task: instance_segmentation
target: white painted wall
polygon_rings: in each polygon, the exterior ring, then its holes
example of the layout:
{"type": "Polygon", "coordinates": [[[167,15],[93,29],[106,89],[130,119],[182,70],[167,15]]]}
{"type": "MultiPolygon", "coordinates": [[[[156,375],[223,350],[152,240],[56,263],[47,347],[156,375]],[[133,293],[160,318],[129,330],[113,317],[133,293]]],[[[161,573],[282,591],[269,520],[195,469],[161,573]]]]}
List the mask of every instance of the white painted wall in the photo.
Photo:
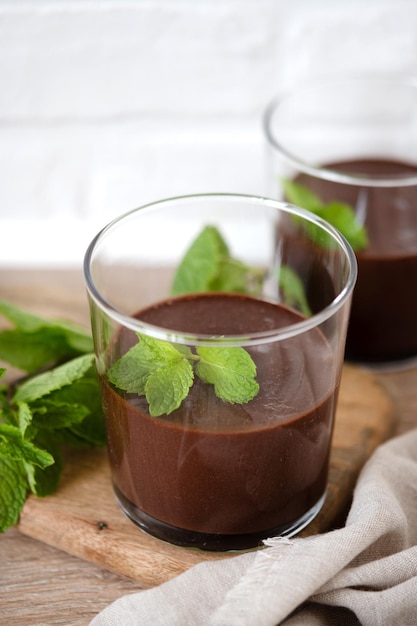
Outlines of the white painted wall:
{"type": "Polygon", "coordinates": [[[97,230],[119,214],[147,202],[173,195],[212,191],[265,194],[261,114],[268,101],[278,93],[313,76],[349,73],[417,74],[417,0],[193,0],[0,0],[0,266],[81,264],[85,248],[97,230]]]}

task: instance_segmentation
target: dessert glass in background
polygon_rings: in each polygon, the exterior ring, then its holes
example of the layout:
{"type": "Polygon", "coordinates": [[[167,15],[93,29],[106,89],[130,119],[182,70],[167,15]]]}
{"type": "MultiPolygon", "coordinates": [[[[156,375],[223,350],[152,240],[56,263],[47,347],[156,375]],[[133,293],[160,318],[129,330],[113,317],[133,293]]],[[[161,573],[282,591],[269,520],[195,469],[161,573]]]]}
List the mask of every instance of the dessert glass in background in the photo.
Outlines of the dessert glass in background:
{"type": "Polygon", "coordinates": [[[88,246],[84,267],[108,439],[108,451],[115,496],[126,515],[148,533],[172,543],[209,550],[245,549],[257,546],[268,536],[294,534],[306,526],[319,511],[325,499],[329,458],[352,291],[356,277],[356,258],[351,248],[334,228],[304,211],[274,200],[231,194],[208,194],[163,200],[125,214],[105,227],[88,246]],[[179,388],[184,397],[177,407],[179,388]]]}
{"type": "MultiPolygon", "coordinates": [[[[354,292],[346,348],[346,357],[354,361],[391,367],[413,361],[417,353],[417,81],[397,78],[363,78],[329,80],[301,87],[271,103],[263,117],[268,146],[268,195],[281,199],[291,196],[285,192],[283,182],[289,180],[313,192],[322,204],[346,202],[356,213],[357,221],[365,227],[367,243],[355,250],[358,263],[358,279],[354,292]]],[[[309,209],[308,203],[296,202],[309,209]]]]}

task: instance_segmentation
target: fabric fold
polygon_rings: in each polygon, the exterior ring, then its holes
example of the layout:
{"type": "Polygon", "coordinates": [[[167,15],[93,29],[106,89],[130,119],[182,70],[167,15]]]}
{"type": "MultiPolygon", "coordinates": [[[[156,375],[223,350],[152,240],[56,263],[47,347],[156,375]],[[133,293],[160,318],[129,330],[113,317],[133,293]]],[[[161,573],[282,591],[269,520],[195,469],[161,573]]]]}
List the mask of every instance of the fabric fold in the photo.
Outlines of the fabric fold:
{"type": "Polygon", "coordinates": [[[327,533],[305,538],[273,538],[266,540],[264,549],[217,561],[199,564],[174,579],[155,588],[129,595],[114,602],[93,619],[90,626],[148,625],[157,626],[261,626],[327,624],[378,626],[417,626],[417,430],[391,440],[379,447],[363,469],[357,483],[351,508],[344,527],[327,533]]]}

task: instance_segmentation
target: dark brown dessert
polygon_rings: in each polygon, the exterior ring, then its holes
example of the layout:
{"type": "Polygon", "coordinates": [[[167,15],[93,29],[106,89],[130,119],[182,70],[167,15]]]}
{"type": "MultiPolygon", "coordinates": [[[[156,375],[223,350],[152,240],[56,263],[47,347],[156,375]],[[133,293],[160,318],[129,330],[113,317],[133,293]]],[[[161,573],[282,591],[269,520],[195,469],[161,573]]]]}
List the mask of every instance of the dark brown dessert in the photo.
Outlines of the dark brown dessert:
{"type": "Polygon", "coordinates": [[[381,187],[370,187],[350,185],[325,180],[303,174],[297,177],[297,182],[308,187],[319,196],[323,202],[337,200],[345,202],[357,209],[359,218],[363,218],[369,240],[369,247],[356,252],[358,264],[358,278],[354,292],[346,348],[346,358],[363,362],[383,362],[400,360],[417,356],[417,291],[415,287],[417,278],[417,185],[401,186],[401,178],[417,175],[417,166],[400,162],[373,159],[333,163],[324,166],[329,169],[354,175],[399,178],[399,186],[381,187]]]}
{"type": "MultiPolygon", "coordinates": [[[[108,447],[115,491],[123,509],[136,523],[151,534],[177,544],[215,550],[240,549],[256,546],[266,537],[287,532],[312,518],[322,505],[326,488],[329,455],[337,391],[334,387],[332,357],[329,345],[319,330],[314,329],[285,341],[271,341],[247,348],[256,364],[260,393],[247,404],[228,404],[216,398],[212,386],[197,379],[182,406],[169,415],[150,417],[145,398],[119,392],[102,380],[103,398],[108,438],[108,447]]],[[[287,308],[245,296],[226,294],[201,294],[178,298],[158,304],[137,314],[140,319],[160,326],[190,333],[203,332],[214,336],[270,330],[300,321],[301,317],[287,308]]],[[[123,352],[136,342],[136,335],[124,328],[116,340],[116,350],[123,352]]]]}

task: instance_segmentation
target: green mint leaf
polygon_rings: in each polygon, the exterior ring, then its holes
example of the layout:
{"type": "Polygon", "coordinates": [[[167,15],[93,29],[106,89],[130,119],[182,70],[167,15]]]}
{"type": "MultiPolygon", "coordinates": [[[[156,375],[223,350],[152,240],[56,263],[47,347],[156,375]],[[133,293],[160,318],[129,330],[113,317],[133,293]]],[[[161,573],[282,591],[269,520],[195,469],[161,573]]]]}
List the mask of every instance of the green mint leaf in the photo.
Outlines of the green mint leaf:
{"type": "Polygon", "coordinates": [[[226,292],[243,293],[251,291],[251,282],[253,278],[252,269],[239,260],[232,257],[225,241],[218,229],[214,226],[206,226],[191,244],[179,265],[175,274],[171,291],[172,295],[181,295],[189,293],[214,292],[226,292]]]}
{"type": "Polygon", "coordinates": [[[51,321],[30,313],[4,300],[0,300],[0,314],[9,320],[19,330],[30,333],[42,329],[49,329],[55,331],[59,331],[59,333],[66,337],[68,344],[84,352],[93,352],[93,344],[91,335],[86,329],[68,320],[51,321]]]}
{"type": "Polygon", "coordinates": [[[0,331],[0,359],[24,371],[31,372],[51,366],[55,363],[72,358],[80,354],[93,352],[93,344],[91,335],[81,327],[68,321],[49,321],[29,313],[0,299],[0,313],[13,324],[16,328],[0,331]]]}
{"type": "Polygon", "coordinates": [[[210,282],[206,291],[219,292],[225,292],[244,293],[248,291],[248,280],[249,268],[243,263],[230,257],[224,257],[218,264],[216,274],[210,282]]]}
{"type": "Polygon", "coordinates": [[[11,330],[5,330],[0,332],[0,359],[5,362],[17,368],[26,372],[33,372],[40,369],[61,359],[63,351],[61,339],[50,333],[46,333],[42,330],[30,332],[31,333],[13,329],[11,330]]]}
{"type": "Polygon", "coordinates": [[[83,354],[92,353],[94,350],[94,343],[91,334],[84,328],[68,320],[60,320],[59,322],[55,321],[50,323],[50,327],[60,333],[65,340],[69,348],[74,350],[77,353],[83,354]]]}
{"type": "Polygon", "coordinates": [[[49,325],[49,322],[14,305],[4,300],[0,300],[0,314],[13,323],[16,328],[26,332],[32,332],[46,325],[49,325]]]}
{"type": "Polygon", "coordinates": [[[145,395],[145,386],[147,378],[154,368],[153,358],[152,353],[148,353],[146,340],[140,342],[134,346],[124,355],[114,363],[107,373],[107,377],[110,382],[117,387],[129,393],[134,393],[141,395],[145,395]]]}
{"type": "Polygon", "coordinates": [[[71,445],[75,447],[100,447],[105,445],[106,441],[106,436],[101,406],[99,411],[91,412],[85,417],[83,421],[78,424],[73,424],[62,432],[63,442],[67,445],[71,445]]]}
{"type": "MultiPolygon", "coordinates": [[[[99,381],[95,368],[91,369],[80,379],[71,384],[51,393],[48,398],[51,402],[64,403],[71,407],[75,405],[84,407],[86,415],[82,421],[72,422],[60,435],[65,443],[78,447],[91,446],[101,446],[105,444],[106,440],[101,400],[99,381]]],[[[39,403],[44,402],[40,398],[39,403]]]]}
{"type": "Polygon", "coordinates": [[[109,381],[117,387],[129,393],[135,393],[139,395],[145,395],[145,388],[147,380],[150,374],[157,369],[171,362],[175,362],[179,358],[187,357],[190,353],[190,349],[185,346],[181,346],[177,349],[168,342],[145,336],[147,335],[138,334],[139,343],[135,344],[130,350],[117,361],[113,365],[108,371],[107,376],[109,381]]]}
{"type": "Polygon", "coordinates": [[[323,206],[323,204],[318,196],[305,186],[296,183],[288,179],[283,179],[282,182],[285,195],[289,202],[297,206],[305,209],[314,213],[320,212],[323,206]]]}
{"type": "Polygon", "coordinates": [[[146,396],[149,405],[150,415],[158,416],[164,413],[169,414],[178,407],[186,396],[192,383],[193,372],[187,358],[192,353],[185,345],[178,349],[168,342],[138,334],[139,342],[135,345],[110,368],[107,374],[109,381],[117,387],[127,392],[146,396]]]}
{"type": "Polygon", "coordinates": [[[16,402],[32,402],[60,388],[73,383],[84,376],[94,365],[94,354],[87,354],[75,358],[53,369],[28,379],[18,387],[13,399],[16,402]]]}
{"type": "Polygon", "coordinates": [[[69,403],[53,401],[48,401],[46,398],[31,405],[33,414],[32,423],[36,429],[51,430],[56,430],[73,426],[82,422],[89,413],[89,409],[83,405],[74,403],[69,403]]]}
{"type": "Polygon", "coordinates": [[[354,250],[359,250],[368,246],[368,239],[366,229],[360,225],[351,206],[341,202],[334,202],[329,203],[323,207],[320,216],[338,229],[345,237],[351,245],[354,250]]]}
{"type": "Polygon", "coordinates": [[[196,373],[202,380],[213,385],[216,395],[227,402],[238,403],[245,403],[252,399],[259,391],[259,384],[255,381],[256,367],[251,357],[243,348],[237,347],[228,348],[216,347],[198,347],[195,355],[187,346],[174,346],[168,342],[138,334],[139,343],[134,346],[109,369],[108,376],[110,382],[118,388],[128,392],[145,396],[149,406],[150,415],[157,416],[170,413],[179,407],[188,394],[194,380],[193,364],[196,364],[196,373]],[[135,373],[139,378],[135,383],[135,373]]]}
{"type": "Polygon", "coordinates": [[[27,479],[31,492],[38,497],[46,497],[55,493],[59,485],[62,472],[62,461],[59,465],[57,462],[52,465],[44,469],[41,469],[36,466],[28,465],[25,466],[27,479]]]}
{"type": "Polygon", "coordinates": [[[4,456],[0,455],[0,533],[4,532],[10,527],[18,523],[19,517],[27,496],[27,480],[24,468],[23,463],[4,456]]]}
{"type": "Polygon", "coordinates": [[[168,415],[180,406],[182,402],[188,394],[194,378],[192,365],[184,357],[173,359],[166,365],[154,370],[149,376],[146,382],[145,389],[146,398],[149,405],[149,411],[151,416],[160,416],[164,414],[168,415]]]}
{"type": "Polygon", "coordinates": [[[192,243],[183,258],[176,271],[173,282],[171,291],[173,295],[180,295],[188,293],[195,293],[207,291],[208,286],[217,276],[219,265],[222,259],[228,256],[228,248],[216,227],[210,226],[206,226],[192,243]]]}
{"type": "Polygon", "coordinates": [[[196,351],[201,358],[196,367],[196,372],[199,377],[206,382],[214,385],[216,395],[225,402],[236,403],[246,403],[255,397],[259,391],[259,386],[255,379],[256,375],[256,367],[252,359],[247,351],[240,347],[223,348],[219,347],[198,347],[196,351]]]}
{"type": "Polygon", "coordinates": [[[46,451],[54,459],[54,463],[42,469],[35,465],[24,463],[28,484],[32,493],[39,497],[45,497],[55,492],[58,487],[63,467],[63,461],[60,449],[55,437],[51,433],[45,432],[40,432],[37,436],[35,442],[38,447],[46,451]]]}
{"type": "Polygon", "coordinates": [[[39,448],[31,442],[23,438],[22,434],[18,428],[14,426],[0,423],[0,456],[8,458],[17,461],[23,461],[32,465],[37,465],[43,469],[54,463],[54,458],[47,452],[39,448]]]}
{"type": "Polygon", "coordinates": [[[284,297],[284,303],[288,306],[298,310],[307,317],[311,316],[312,312],[308,304],[303,284],[299,276],[293,269],[285,265],[283,265],[277,270],[279,286],[284,297]]]}
{"type": "MultiPolygon", "coordinates": [[[[359,250],[365,248],[368,244],[368,239],[365,227],[360,224],[352,207],[345,203],[336,200],[325,204],[321,201],[319,197],[304,186],[287,179],[282,180],[285,195],[288,201],[317,215],[331,224],[346,238],[354,250],[359,250]]],[[[313,240],[323,245],[328,245],[332,242],[330,237],[325,238],[324,233],[316,228],[312,223],[309,232],[313,240]]]]}
{"type": "Polygon", "coordinates": [[[29,405],[25,402],[21,402],[17,404],[17,416],[18,426],[22,436],[25,436],[27,429],[32,425],[33,415],[29,405]]]}

